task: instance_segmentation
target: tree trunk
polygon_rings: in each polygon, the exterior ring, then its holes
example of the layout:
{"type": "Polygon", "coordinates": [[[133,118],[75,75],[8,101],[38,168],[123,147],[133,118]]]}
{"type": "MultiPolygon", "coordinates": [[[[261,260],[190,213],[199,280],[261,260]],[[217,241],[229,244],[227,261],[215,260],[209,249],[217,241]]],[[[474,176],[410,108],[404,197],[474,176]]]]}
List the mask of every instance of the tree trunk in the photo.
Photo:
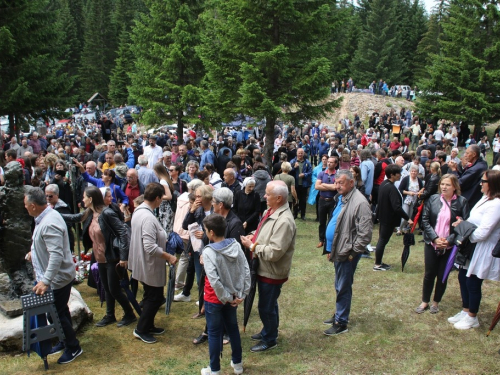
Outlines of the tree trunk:
{"type": "Polygon", "coordinates": [[[184,143],[183,138],[183,113],[182,109],[179,109],[177,113],[177,141],[179,145],[184,143]]]}
{"type": "Polygon", "coordinates": [[[266,117],[266,125],[264,129],[265,137],[264,155],[269,167],[272,171],[272,165],[274,145],[274,130],[276,122],[276,117],[266,117]]]}

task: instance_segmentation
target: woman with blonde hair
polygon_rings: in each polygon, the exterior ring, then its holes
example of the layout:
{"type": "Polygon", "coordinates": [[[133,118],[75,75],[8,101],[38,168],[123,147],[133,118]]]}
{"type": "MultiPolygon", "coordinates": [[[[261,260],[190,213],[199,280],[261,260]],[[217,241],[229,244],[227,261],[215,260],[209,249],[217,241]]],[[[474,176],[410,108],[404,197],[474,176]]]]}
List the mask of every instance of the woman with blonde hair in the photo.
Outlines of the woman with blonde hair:
{"type": "Polygon", "coordinates": [[[288,175],[292,169],[290,162],[283,162],[281,166],[282,173],[275,176],[274,180],[279,180],[283,181],[287,185],[288,191],[288,201],[290,209],[292,209],[294,202],[298,202],[297,192],[295,186],[295,177],[288,175]]]}

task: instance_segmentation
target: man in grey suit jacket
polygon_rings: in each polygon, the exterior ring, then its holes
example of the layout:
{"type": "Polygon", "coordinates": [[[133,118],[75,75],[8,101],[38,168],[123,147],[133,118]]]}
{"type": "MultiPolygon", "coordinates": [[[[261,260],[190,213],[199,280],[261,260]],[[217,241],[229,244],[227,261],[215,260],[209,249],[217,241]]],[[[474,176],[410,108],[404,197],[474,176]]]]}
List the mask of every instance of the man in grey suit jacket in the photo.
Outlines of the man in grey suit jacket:
{"type": "Polygon", "coordinates": [[[54,302],[65,336],[65,343],[58,343],[52,350],[51,355],[64,349],[64,353],[58,360],[59,364],[69,363],[83,353],[72,327],[72,323],[68,305],[72,284],[76,274],[70,250],[68,230],[65,222],[61,215],[47,204],[44,191],[39,188],[31,188],[25,194],[24,203],[29,215],[35,218],[35,228],[33,234],[33,241],[30,252],[26,255],[26,259],[32,262],[37,284],[33,289],[36,294],[43,295],[50,287],[54,293],[54,302]]]}

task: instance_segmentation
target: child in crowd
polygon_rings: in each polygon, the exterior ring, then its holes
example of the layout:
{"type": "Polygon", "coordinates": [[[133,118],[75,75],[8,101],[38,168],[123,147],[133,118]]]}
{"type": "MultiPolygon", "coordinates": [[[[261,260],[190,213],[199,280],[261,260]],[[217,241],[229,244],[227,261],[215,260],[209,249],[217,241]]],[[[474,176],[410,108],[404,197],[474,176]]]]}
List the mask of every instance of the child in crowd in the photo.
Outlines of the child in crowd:
{"type": "Polygon", "coordinates": [[[206,234],[211,243],[204,247],[200,262],[204,265],[206,276],[204,291],[204,298],[205,314],[207,325],[210,362],[210,366],[201,370],[201,375],[220,375],[220,357],[223,345],[223,336],[224,328],[229,337],[232,351],[231,362],[235,374],[243,374],[241,340],[237,320],[237,306],[243,301],[250,289],[250,270],[243,251],[239,243],[233,238],[224,238],[226,230],[226,220],[223,216],[214,213],[206,217],[203,221],[206,234]]]}

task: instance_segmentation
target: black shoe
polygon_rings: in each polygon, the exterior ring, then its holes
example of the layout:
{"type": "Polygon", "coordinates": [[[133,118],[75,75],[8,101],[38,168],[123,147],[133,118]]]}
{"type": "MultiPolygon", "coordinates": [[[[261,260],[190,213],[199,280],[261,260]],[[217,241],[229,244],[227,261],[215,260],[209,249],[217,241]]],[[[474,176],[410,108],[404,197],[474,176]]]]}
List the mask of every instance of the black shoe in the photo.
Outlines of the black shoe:
{"type": "Polygon", "coordinates": [[[64,342],[59,341],[55,346],[53,346],[49,354],[50,355],[59,353],[65,349],[65,345],[64,342]]]}
{"type": "Polygon", "coordinates": [[[136,321],[137,321],[137,319],[135,315],[127,316],[125,315],[120,322],[117,323],[117,327],[120,327],[127,326],[136,321]]]}
{"type": "Polygon", "coordinates": [[[306,217],[304,216],[302,216],[301,219],[302,221],[306,221],[306,217]]]}
{"type": "Polygon", "coordinates": [[[251,347],[250,351],[255,353],[262,352],[263,352],[277,347],[277,343],[272,344],[268,344],[262,341],[257,344],[251,347]]]}
{"type": "Polygon", "coordinates": [[[100,321],[95,324],[96,327],[104,327],[108,325],[116,322],[116,318],[114,316],[110,316],[106,315],[100,321]]]}
{"type": "Polygon", "coordinates": [[[260,333],[256,333],[258,334],[255,334],[251,336],[251,340],[256,341],[261,341],[262,339],[262,334],[260,333]]]}
{"type": "Polygon", "coordinates": [[[345,325],[341,325],[337,323],[334,323],[331,327],[323,332],[324,334],[328,336],[332,336],[348,332],[347,326],[345,325]]]}
{"type": "Polygon", "coordinates": [[[133,334],[135,337],[139,339],[148,344],[152,344],[157,342],[156,338],[154,338],[151,334],[145,333],[140,333],[135,329],[134,328],[133,334]]]}
{"type": "Polygon", "coordinates": [[[335,316],[334,314],[331,318],[324,321],[323,324],[329,325],[333,325],[335,322],[335,316]]]}
{"type": "Polygon", "coordinates": [[[79,346],[76,350],[66,349],[65,350],[62,356],[58,359],[57,363],[60,364],[66,364],[71,362],[74,360],[83,353],[83,350],[79,346]]]}
{"type": "Polygon", "coordinates": [[[193,344],[198,345],[203,343],[207,341],[209,336],[203,333],[202,334],[193,340],[193,344]]]}
{"type": "Polygon", "coordinates": [[[154,335],[162,335],[165,331],[165,329],[163,328],[158,327],[154,327],[150,329],[149,330],[149,334],[154,335]]]}

